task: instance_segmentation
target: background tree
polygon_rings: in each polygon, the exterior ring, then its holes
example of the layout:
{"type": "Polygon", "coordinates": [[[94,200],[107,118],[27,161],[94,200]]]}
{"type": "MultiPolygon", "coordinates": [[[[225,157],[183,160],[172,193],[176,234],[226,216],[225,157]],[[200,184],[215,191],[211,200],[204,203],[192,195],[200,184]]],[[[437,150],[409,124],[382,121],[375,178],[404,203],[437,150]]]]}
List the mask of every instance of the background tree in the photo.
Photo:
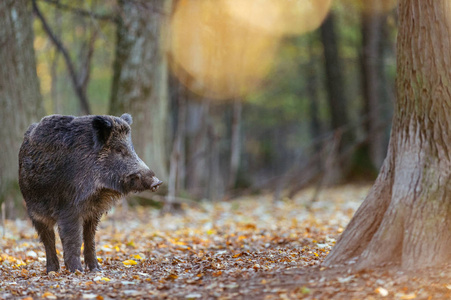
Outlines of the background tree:
{"type": "Polygon", "coordinates": [[[132,1],[125,1],[119,0],[120,17],[117,27],[117,40],[111,98],[110,114],[119,115],[127,111],[134,117],[134,145],[137,153],[154,171],[162,180],[166,180],[168,176],[166,161],[166,133],[168,100],[167,89],[168,85],[167,76],[167,63],[162,51],[162,23],[167,14],[170,1],[162,0],[148,2],[132,1]]]}
{"type": "Polygon", "coordinates": [[[0,136],[2,140],[2,145],[0,153],[0,202],[7,200],[8,205],[11,209],[15,203],[21,204],[21,197],[18,187],[18,151],[23,139],[23,134],[30,124],[39,120],[44,114],[36,69],[35,55],[33,45],[34,36],[32,26],[31,2],[24,0],[6,0],[0,2],[0,60],[1,64],[0,73],[0,136]]]}
{"type": "Polygon", "coordinates": [[[362,47],[361,52],[362,86],[364,103],[364,109],[367,120],[365,123],[368,139],[366,145],[370,161],[375,169],[379,169],[382,163],[386,153],[386,142],[385,135],[387,116],[384,115],[384,106],[387,101],[383,100],[388,97],[386,92],[388,83],[385,82],[384,57],[384,42],[387,37],[387,13],[380,10],[383,2],[375,0],[371,0],[362,2],[361,23],[362,47]]]}
{"type": "Polygon", "coordinates": [[[336,33],[335,16],[333,12],[331,12],[320,28],[321,38],[324,48],[324,53],[325,75],[327,91],[327,97],[330,108],[331,120],[331,129],[337,133],[332,143],[331,149],[334,153],[335,158],[329,166],[326,179],[328,184],[335,184],[343,180],[346,171],[344,167],[346,164],[344,154],[347,149],[352,142],[353,138],[349,128],[349,117],[347,109],[347,99],[348,95],[345,94],[346,90],[344,86],[342,61],[339,52],[338,38],[336,33]]]}
{"type": "Polygon", "coordinates": [[[397,46],[397,99],[388,154],[376,182],[324,264],[328,266],[339,264],[357,258],[357,267],[362,268],[380,265],[386,263],[395,263],[409,269],[420,268],[442,264],[450,259],[451,233],[450,227],[451,213],[450,167],[451,127],[451,62],[449,58],[451,39],[450,32],[451,26],[449,13],[451,9],[450,1],[417,1],[401,0],[398,7],[399,19],[399,30],[397,46]]]}

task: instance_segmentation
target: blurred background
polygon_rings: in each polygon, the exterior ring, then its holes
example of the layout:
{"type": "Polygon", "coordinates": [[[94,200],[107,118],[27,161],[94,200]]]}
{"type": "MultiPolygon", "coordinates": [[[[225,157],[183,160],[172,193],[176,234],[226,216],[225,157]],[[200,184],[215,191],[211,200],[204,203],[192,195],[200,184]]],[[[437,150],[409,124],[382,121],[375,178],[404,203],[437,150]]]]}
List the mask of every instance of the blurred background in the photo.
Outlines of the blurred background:
{"type": "Polygon", "coordinates": [[[26,128],[47,114],[110,114],[118,116],[125,112],[133,115],[132,137],[137,153],[166,184],[157,195],[146,194],[134,198],[134,202],[156,201],[171,209],[187,199],[223,200],[244,194],[271,193],[275,200],[291,198],[304,187],[314,184],[317,188],[350,182],[366,182],[374,180],[385,156],[389,138],[393,105],[396,67],[395,46],[397,17],[395,0],[40,0],[2,0],[0,4],[0,118],[0,199],[3,203],[2,213],[13,216],[21,209],[22,201],[17,182],[17,154],[26,128]]]}

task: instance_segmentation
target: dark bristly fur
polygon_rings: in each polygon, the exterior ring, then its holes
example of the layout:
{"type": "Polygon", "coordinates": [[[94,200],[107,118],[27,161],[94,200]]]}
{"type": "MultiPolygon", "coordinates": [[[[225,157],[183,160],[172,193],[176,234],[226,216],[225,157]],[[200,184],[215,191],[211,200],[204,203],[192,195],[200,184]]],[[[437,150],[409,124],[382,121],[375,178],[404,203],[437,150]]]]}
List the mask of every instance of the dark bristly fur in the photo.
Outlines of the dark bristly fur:
{"type": "Polygon", "coordinates": [[[81,246],[84,241],[84,255],[86,267],[92,270],[100,269],[96,256],[95,245],[95,231],[103,213],[109,210],[116,200],[130,192],[141,191],[148,189],[155,191],[161,183],[155,175],[135,153],[131,139],[131,128],[132,118],[128,113],[120,117],[108,116],[84,116],[80,117],[56,115],[46,116],[38,123],[32,124],[26,132],[19,154],[19,184],[27,206],[28,213],[45,247],[47,262],[47,272],[59,270],[59,264],[55,248],[55,239],[54,226],[57,225],[63,246],[65,267],[71,271],[82,270],[80,255],[81,246]]]}

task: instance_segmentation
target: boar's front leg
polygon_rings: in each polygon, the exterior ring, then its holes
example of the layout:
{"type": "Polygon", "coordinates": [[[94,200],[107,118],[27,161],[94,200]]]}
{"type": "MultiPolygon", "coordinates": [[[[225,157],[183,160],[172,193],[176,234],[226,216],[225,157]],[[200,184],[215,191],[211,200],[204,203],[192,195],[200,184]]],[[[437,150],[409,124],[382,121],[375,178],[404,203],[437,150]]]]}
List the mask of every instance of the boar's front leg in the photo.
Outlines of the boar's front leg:
{"type": "Polygon", "coordinates": [[[95,234],[101,215],[95,216],[84,220],[83,227],[84,252],[85,264],[91,271],[100,271],[101,269],[98,263],[96,255],[95,238],[95,234]]]}
{"type": "Polygon", "coordinates": [[[75,214],[75,215],[61,217],[57,222],[58,224],[59,232],[63,247],[64,255],[65,268],[71,272],[75,272],[76,270],[83,271],[80,259],[82,240],[82,221],[80,217],[75,214]]]}
{"type": "Polygon", "coordinates": [[[49,226],[42,222],[32,219],[32,222],[41,240],[44,245],[46,254],[46,272],[48,273],[52,271],[59,272],[59,263],[56,251],[55,244],[55,234],[53,226],[49,226]]]}

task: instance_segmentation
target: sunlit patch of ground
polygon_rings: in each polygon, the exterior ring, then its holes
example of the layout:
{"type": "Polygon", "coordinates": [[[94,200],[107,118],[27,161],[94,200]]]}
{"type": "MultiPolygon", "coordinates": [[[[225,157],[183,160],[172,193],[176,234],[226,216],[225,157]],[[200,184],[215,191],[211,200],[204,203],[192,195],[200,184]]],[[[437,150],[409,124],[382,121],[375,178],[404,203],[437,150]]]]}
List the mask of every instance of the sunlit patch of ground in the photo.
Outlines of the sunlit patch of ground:
{"type": "MultiPolygon", "coordinates": [[[[272,196],[249,196],[225,202],[203,202],[199,205],[184,205],[184,215],[160,216],[159,211],[144,207],[132,208],[125,212],[117,209],[104,218],[97,234],[97,252],[103,271],[98,273],[84,273],[71,274],[63,270],[58,273],[45,274],[45,254],[29,221],[7,221],[6,234],[0,244],[0,299],[16,298],[20,299],[35,298],[55,299],[172,298],[190,299],[213,298],[318,298],[323,299],[347,297],[374,299],[386,297],[401,299],[428,299],[432,292],[425,287],[435,288],[433,295],[448,295],[451,288],[438,279],[434,281],[416,281],[404,273],[389,274],[384,272],[353,274],[334,273],[319,266],[368,192],[369,187],[349,185],[322,190],[317,201],[309,206],[314,190],[308,189],[300,193],[293,199],[273,203],[272,196]]],[[[62,248],[58,241],[59,258],[62,265],[62,248]]]]}

